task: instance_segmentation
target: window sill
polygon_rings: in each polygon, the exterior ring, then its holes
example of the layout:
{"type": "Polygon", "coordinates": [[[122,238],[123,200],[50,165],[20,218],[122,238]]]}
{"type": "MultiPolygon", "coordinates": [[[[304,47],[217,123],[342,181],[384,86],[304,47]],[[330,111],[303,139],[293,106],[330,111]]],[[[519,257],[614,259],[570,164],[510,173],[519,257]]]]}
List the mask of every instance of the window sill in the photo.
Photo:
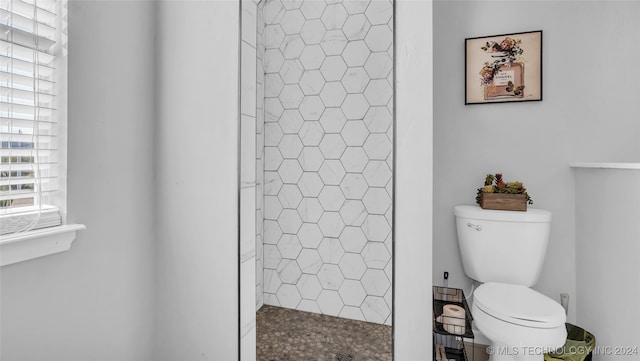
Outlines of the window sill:
{"type": "Polygon", "coordinates": [[[62,252],[69,250],[73,241],[75,240],[77,232],[87,228],[82,224],[72,224],[40,229],[19,234],[0,236],[0,266],[8,265],[44,256],[62,252]]]}

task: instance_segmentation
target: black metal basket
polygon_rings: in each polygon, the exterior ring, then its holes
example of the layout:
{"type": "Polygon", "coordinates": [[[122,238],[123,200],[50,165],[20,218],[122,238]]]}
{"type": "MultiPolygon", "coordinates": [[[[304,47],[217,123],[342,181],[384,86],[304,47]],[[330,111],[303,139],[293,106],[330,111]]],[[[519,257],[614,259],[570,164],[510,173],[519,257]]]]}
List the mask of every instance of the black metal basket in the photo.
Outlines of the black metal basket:
{"type": "Polygon", "coordinates": [[[454,359],[458,361],[467,361],[464,340],[474,338],[472,327],[473,318],[466,300],[463,290],[455,288],[449,288],[433,286],[433,319],[434,341],[434,359],[436,359],[440,345],[444,346],[444,350],[446,355],[445,359],[454,359]],[[458,318],[451,316],[442,317],[445,305],[454,305],[461,308],[465,311],[464,319],[458,318]],[[462,330],[461,324],[464,324],[464,330],[462,330]]]}

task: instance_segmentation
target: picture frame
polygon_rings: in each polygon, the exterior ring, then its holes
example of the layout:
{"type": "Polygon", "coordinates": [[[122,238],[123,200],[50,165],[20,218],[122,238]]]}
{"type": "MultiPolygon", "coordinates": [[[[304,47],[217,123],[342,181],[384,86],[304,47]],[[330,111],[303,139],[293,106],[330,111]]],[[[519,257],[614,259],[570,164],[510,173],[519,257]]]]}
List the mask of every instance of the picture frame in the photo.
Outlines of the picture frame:
{"type": "Polygon", "coordinates": [[[535,101],[542,101],[542,30],[533,31],[469,38],[465,38],[465,105],[495,103],[535,101]]]}

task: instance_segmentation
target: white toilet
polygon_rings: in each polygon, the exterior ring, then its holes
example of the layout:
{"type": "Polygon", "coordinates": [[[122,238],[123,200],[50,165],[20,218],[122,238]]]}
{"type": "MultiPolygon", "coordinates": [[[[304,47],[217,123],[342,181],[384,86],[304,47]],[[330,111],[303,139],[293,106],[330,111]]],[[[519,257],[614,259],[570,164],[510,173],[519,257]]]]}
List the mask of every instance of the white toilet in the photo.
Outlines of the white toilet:
{"type": "Polygon", "coordinates": [[[526,212],[485,210],[477,206],[463,206],[454,207],[460,249],[464,270],[467,276],[482,284],[473,293],[472,314],[476,328],[491,341],[491,360],[544,360],[544,354],[564,345],[566,337],[566,316],[563,307],[553,300],[529,288],[537,282],[543,266],[547,248],[552,213],[539,209],[530,209],[526,212]]]}

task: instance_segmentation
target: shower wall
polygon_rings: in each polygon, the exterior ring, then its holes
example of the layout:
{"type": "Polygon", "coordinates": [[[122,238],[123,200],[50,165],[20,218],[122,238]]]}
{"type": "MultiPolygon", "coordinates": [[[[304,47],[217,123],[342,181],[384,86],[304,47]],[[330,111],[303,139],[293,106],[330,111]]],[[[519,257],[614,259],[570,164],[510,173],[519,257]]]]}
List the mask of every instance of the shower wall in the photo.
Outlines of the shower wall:
{"type": "Polygon", "coordinates": [[[263,33],[265,26],[263,14],[264,6],[264,1],[260,1],[257,5],[256,44],[256,164],[256,235],[255,239],[256,247],[256,312],[264,305],[263,298],[263,225],[264,219],[263,215],[264,187],[264,75],[263,58],[265,50],[264,39],[263,33]]]}
{"type": "Polygon", "coordinates": [[[257,286],[261,284],[262,270],[258,268],[261,257],[261,246],[256,243],[256,236],[260,231],[261,222],[256,222],[256,210],[260,208],[262,197],[259,193],[259,180],[263,174],[258,169],[256,154],[258,145],[256,141],[259,119],[259,101],[262,97],[258,93],[259,75],[263,71],[258,71],[257,44],[257,23],[258,9],[255,0],[243,0],[242,5],[242,15],[241,19],[242,27],[240,49],[241,68],[240,73],[241,89],[240,108],[241,112],[240,121],[240,260],[241,303],[240,308],[240,331],[242,350],[243,354],[255,353],[256,326],[255,321],[255,314],[256,304],[260,302],[261,294],[255,292],[257,286]]]}
{"type": "Polygon", "coordinates": [[[392,55],[392,4],[390,0],[353,1],[321,0],[288,1],[266,0],[258,25],[259,43],[264,45],[263,53],[258,45],[258,93],[265,97],[258,96],[257,169],[265,172],[258,176],[257,192],[265,197],[256,204],[262,223],[256,239],[262,239],[262,255],[256,257],[259,270],[263,270],[262,283],[256,286],[266,304],[372,322],[391,324],[392,245],[391,241],[392,183],[392,55]],[[260,106],[265,110],[261,119],[260,106]]]}

